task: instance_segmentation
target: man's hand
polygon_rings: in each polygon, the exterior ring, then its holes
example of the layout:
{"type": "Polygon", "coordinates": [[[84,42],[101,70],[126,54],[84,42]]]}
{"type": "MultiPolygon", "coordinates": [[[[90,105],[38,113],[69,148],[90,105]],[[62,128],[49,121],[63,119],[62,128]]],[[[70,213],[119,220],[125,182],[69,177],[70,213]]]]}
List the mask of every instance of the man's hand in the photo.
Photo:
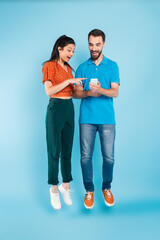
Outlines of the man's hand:
{"type": "Polygon", "coordinates": [[[74,85],[74,90],[77,91],[75,90],[79,91],[83,91],[83,85],[81,84],[77,85],[74,85]]]}
{"type": "Polygon", "coordinates": [[[89,84],[90,88],[90,90],[94,93],[102,95],[101,94],[101,85],[99,81],[98,80],[97,84],[94,84],[90,82],[89,84]]]}
{"type": "MultiPolygon", "coordinates": [[[[83,85],[81,84],[77,85],[74,85],[74,91],[72,95],[74,98],[79,98],[94,97],[100,97],[101,95],[101,94],[92,90],[87,91],[83,91],[83,85]]],[[[93,83],[92,85],[94,85],[93,83]]],[[[100,83],[99,84],[100,86],[100,83]]]]}

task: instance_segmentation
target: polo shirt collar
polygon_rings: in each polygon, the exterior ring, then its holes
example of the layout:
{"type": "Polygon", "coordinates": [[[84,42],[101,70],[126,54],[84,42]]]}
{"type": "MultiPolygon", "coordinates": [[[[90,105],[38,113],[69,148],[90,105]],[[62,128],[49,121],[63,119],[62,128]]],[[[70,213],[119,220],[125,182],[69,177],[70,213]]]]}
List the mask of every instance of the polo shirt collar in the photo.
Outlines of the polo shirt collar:
{"type": "MultiPolygon", "coordinates": [[[[108,63],[108,59],[103,55],[103,58],[100,64],[107,64],[108,63]]],[[[88,64],[90,65],[91,64],[95,64],[91,58],[88,59],[88,64]]]]}

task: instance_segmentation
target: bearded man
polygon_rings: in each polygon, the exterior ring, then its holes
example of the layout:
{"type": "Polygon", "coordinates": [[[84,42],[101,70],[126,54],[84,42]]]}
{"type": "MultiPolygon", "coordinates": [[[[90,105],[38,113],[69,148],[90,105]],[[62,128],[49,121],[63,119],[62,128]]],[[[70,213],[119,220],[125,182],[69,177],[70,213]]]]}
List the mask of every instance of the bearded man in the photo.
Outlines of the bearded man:
{"type": "Polygon", "coordinates": [[[115,117],[113,103],[113,98],[117,97],[120,83],[119,74],[117,63],[105,57],[102,52],[105,45],[105,36],[104,32],[98,29],[93,29],[88,35],[88,39],[89,49],[91,57],[79,66],[76,72],[76,78],[88,78],[83,83],[81,87],[76,87],[72,97],[81,99],[80,114],[79,122],[80,126],[80,138],[81,160],[81,164],[84,186],[86,191],[84,199],[84,204],[87,209],[93,208],[94,202],[94,189],[93,176],[92,157],[94,149],[95,140],[97,131],[99,133],[102,156],[103,156],[102,173],[103,178],[102,183],[102,190],[104,197],[105,204],[108,206],[114,206],[114,198],[111,189],[111,184],[113,177],[114,155],[115,129],[115,117]]]}

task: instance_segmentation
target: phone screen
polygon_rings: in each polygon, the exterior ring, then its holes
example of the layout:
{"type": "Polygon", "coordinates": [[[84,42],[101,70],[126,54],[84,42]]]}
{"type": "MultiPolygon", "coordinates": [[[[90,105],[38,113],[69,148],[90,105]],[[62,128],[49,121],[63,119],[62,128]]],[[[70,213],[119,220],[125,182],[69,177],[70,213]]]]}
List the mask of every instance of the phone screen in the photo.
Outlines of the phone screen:
{"type": "Polygon", "coordinates": [[[92,81],[90,82],[96,85],[98,83],[98,79],[97,78],[93,78],[89,81],[92,81]]]}

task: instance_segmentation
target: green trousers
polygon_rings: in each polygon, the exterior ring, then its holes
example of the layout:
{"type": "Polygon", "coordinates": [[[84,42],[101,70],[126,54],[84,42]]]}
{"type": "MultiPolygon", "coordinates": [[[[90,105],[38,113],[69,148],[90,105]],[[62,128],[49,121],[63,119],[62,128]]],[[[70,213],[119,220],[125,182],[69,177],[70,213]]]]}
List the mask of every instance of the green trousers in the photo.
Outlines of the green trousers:
{"type": "Polygon", "coordinates": [[[74,128],[74,108],[73,104],[72,99],[65,99],[51,98],[47,108],[46,121],[46,138],[47,142],[48,162],[48,184],[56,185],[60,182],[58,181],[59,165],[59,158],[60,160],[62,179],[64,183],[72,181],[71,168],[71,155],[73,142],[74,128]]]}

